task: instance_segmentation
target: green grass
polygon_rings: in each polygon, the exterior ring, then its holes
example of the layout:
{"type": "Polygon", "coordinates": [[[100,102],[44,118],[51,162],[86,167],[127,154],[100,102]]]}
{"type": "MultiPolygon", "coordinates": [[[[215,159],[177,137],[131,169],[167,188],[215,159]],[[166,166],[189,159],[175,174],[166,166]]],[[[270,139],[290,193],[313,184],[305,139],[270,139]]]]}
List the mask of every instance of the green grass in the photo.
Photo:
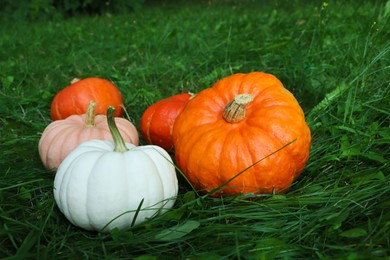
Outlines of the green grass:
{"type": "Polygon", "coordinates": [[[195,4],[160,4],[146,5],[135,13],[96,17],[84,17],[44,22],[2,22],[0,29],[0,143],[0,258],[19,259],[98,259],[102,258],[157,259],[383,259],[390,257],[390,178],[389,174],[390,114],[390,2],[379,1],[330,1],[327,6],[320,1],[213,1],[195,4]],[[306,114],[313,138],[310,158],[305,170],[292,186],[289,193],[283,195],[239,196],[224,198],[197,197],[181,178],[177,203],[172,211],[126,231],[103,234],[84,231],[71,225],[56,207],[52,193],[54,173],[45,169],[40,162],[37,147],[41,132],[50,122],[50,106],[52,98],[75,77],[100,76],[114,81],[124,96],[128,117],[138,128],[141,115],[148,105],[162,98],[184,91],[198,92],[234,72],[264,71],[276,75],[300,102],[306,114]]]}

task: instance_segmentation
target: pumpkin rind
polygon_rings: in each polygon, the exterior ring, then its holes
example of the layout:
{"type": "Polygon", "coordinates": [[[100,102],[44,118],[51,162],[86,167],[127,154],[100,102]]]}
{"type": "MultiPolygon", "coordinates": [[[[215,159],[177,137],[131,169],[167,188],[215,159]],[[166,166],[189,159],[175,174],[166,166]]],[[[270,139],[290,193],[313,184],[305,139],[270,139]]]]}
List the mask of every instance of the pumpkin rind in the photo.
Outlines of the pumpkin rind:
{"type": "Polygon", "coordinates": [[[142,206],[134,223],[135,225],[141,223],[146,219],[165,212],[174,205],[178,189],[178,185],[174,166],[171,159],[165,150],[157,146],[135,146],[126,142],[127,152],[114,152],[114,141],[91,140],[83,143],[68,155],[59,167],[54,180],[54,197],[59,208],[71,223],[87,230],[100,230],[109,231],[115,228],[124,229],[130,227],[137,210],[142,200],[142,206]]]}
{"type": "Polygon", "coordinates": [[[152,144],[157,145],[163,148],[168,151],[171,151],[173,147],[172,133],[175,120],[180,113],[188,102],[192,96],[192,95],[188,93],[179,94],[159,101],[153,104],[146,109],[141,118],[141,132],[145,140],[148,144],[152,144]]]}
{"type": "Polygon", "coordinates": [[[85,113],[88,105],[91,100],[97,103],[96,112],[98,114],[106,114],[107,107],[110,105],[116,107],[115,116],[119,117],[122,116],[124,111],[123,106],[123,98],[120,92],[116,86],[108,80],[94,77],[92,77],[79,80],[74,82],[57,93],[52,102],[51,107],[51,116],[52,120],[57,120],[64,119],[74,114],[80,115],[85,113]]]}
{"type": "Polygon", "coordinates": [[[218,187],[253,164],[253,166],[231,181],[216,195],[226,194],[285,192],[294,180],[303,170],[309,155],[311,135],[302,110],[294,96],[288,91],[276,77],[270,74],[259,72],[254,72],[247,74],[235,74],[218,81],[213,87],[203,90],[190,100],[185,108],[176,119],[173,131],[173,135],[176,163],[196,188],[208,192],[218,187]],[[254,100],[246,105],[246,114],[244,119],[238,122],[227,122],[222,115],[226,106],[238,94],[251,94],[254,100]],[[290,142],[292,143],[271,156],[268,156],[290,142]],[[258,163],[262,158],[266,158],[258,163]]]}
{"type": "MultiPolygon", "coordinates": [[[[107,140],[112,140],[112,136],[107,124],[107,120],[105,115],[96,115],[94,118],[94,126],[85,126],[86,114],[82,115],[73,115],[65,119],[54,121],[47,126],[41,136],[38,146],[39,153],[44,166],[49,169],[57,169],[60,164],[66,156],[80,144],[85,141],[94,139],[107,140]]],[[[139,144],[139,139],[136,127],[129,121],[116,116],[115,121],[125,141],[137,145],[139,144]]]]}

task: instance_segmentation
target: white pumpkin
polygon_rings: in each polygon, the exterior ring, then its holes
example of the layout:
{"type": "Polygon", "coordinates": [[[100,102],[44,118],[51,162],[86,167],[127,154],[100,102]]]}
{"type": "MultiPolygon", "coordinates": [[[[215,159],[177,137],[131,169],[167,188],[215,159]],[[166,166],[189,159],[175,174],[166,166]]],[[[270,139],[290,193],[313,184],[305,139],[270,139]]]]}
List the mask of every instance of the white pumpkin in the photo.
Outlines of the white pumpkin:
{"type": "Polygon", "coordinates": [[[178,183],[174,165],[168,153],[160,147],[152,145],[142,146],[136,146],[132,144],[123,142],[122,137],[119,143],[113,132],[114,141],[106,140],[92,140],[82,143],[65,158],[58,168],[54,182],[54,195],[56,203],[61,211],[71,223],[87,230],[102,230],[107,232],[115,228],[124,229],[143,222],[149,218],[165,212],[174,205],[178,190],[178,183]]]}

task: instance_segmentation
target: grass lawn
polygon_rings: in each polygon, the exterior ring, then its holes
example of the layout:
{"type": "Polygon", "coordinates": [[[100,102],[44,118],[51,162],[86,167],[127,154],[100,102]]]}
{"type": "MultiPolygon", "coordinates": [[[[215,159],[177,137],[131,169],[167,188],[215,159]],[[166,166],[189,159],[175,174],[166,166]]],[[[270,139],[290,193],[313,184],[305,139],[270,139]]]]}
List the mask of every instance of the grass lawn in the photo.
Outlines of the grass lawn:
{"type": "Polygon", "coordinates": [[[390,127],[390,1],[248,1],[216,1],[180,1],[176,4],[152,3],[130,14],[96,16],[37,22],[17,21],[1,21],[0,32],[0,259],[11,259],[267,259],[387,259],[390,255],[390,127]],[[234,73],[260,71],[275,74],[295,96],[302,106],[312,133],[311,155],[304,171],[287,194],[242,195],[222,198],[198,197],[181,178],[177,202],[172,211],[125,231],[115,231],[109,234],[85,231],[72,225],[57,208],[53,196],[54,172],[45,169],[40,160],[37,146],[41,133],[50,122],[50,106],[54,95],[74,78],[94,76],[106,78],[115,83],[124,96],[128,119],[139,128],[140,116],[150,104],[173,94],[191,91],[195,93],[214,84],[217,80],[234,73]]]}

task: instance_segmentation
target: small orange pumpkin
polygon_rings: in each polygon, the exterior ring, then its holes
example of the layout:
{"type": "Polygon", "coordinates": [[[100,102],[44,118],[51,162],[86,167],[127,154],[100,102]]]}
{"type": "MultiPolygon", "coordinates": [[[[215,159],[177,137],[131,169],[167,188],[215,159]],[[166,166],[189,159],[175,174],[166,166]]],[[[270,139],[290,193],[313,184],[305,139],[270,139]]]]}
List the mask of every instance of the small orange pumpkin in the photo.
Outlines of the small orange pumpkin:
{"type": "Polygon", "coordinates": [[[115,116],[118,117],[122,116],[124,112],[122,95],[115,85],[106,79],[91,77],[90,78],[80,79],[75,79],[71,82],[72,84],[66,87],[56,94],[51,105],[51,116],[52,120],[64,119],[74,114],[79,114],[77,115],[85,114],[88,105],[91,100],[97,103],[96,112],[98,114],[106,114],[107,107],[111,105],[111,106],[115,107],[115,116]]]}
{"type": "Polygon", "coordinates": [[[274,75],[260,72],[253,72],[248,74],[235,74],[218,81],[213,87],[203,90],[190,100],[185,108],[176,119],[173,132],[173,137],[176,161],[177,166],[183,171],[195,188],[207,192],[220,188],[214,195],[228,194],[286,192],[293,181],[303,171],[305,164],[308,159],[311,140],[311,135],[302,109],[294,97],[274,75]]]}
{"type": "MultiPolygon", "coordinates": [[[[60,164],[68,154],[76,148],[80,144],[85,141],[94,139],[105,140],[112,140],[112,136],[109,129],[106,115],[95,115],[95,110],[96,104],[92,102],[88,105],[87,114],[79,115],[72,115],[66,118],[66,119],[54,121],[47,126],[41,136],[38,146],[39,153],[44,166],[49,169],[57,169],[60,164]]],[[[115,121],[124,140],[135,145],[138,145],[139,141],[138,133],[136,127],[129,121],[123,118],[115,117],[115,121]]]]}
{"type": "Polygon", "coordinates": [[[173,126],[176,118],[180,113],[193,95],[189,93],[185,93],[183,94],[179,94],[159,101],[153,104],[145,110],[141,118],[141,132],[145,140],[148,144],[152,144],[157,145],[163,148],[168,151],[171,151],[173,147],[172,134],[173,126]]]}

